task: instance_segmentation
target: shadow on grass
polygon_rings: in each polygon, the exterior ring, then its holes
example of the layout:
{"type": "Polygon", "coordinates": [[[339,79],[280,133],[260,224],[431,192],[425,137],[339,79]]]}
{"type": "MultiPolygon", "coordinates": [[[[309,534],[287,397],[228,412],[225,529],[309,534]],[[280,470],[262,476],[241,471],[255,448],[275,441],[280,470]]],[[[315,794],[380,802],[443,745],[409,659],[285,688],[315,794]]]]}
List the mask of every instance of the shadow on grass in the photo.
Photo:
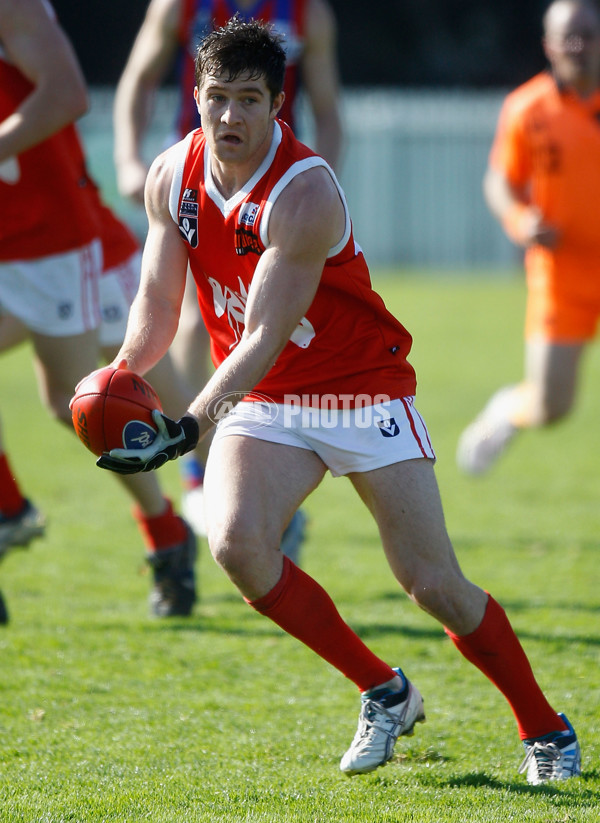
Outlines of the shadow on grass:
{"type": "MultiPolygon", "coordinates": [[[[537,598],[530,600],[512,600],[502,599],[501,604],[511,619],[511,615],[534,610],[546,610],[557,614],[561,611],[588,614],[596,619],[600,611],[600,604],[585,604],[570,600],[561,601],[553,600],[544,600],[537,598]]],[[[541,642],[550,642],[555,645],[559,646],[563,645],[568,646],[574,643],[591,646],[600,646],[600,635],[595,633],[581,634],[566,633],[556,634],[531,632],[527,630],[519,629],[517,633],[520,639],[526,639],[541,642]]],[[[424,637],[438,637],[439,632],[433,630],[428,634],[426,630],[404,629],[403,632],[409,635],[424,637]]],[[[382,595],[382,599],[388,601],[397,601],[406,600],[406,595],[401,591],[391,591],[382,595]]],[[[398,624],[393,624],[387,630],[394,631],[398,624]]],[[[376,627],[372,626],[371,630],[376,627]]]]}
{"type": "MultiPolygon", "coordinates": [[[[462,776],[452,777],[446,780],[435,780],[434,784],[439,787],[456,788],[486,788],[499,790],[503,792],[508,791],[515,794],[552,797],[554,805],[572,808],[576,805],[591,804],[597,805],[600,798],[600,792],[585,788],[585,781],[598,779],[598,770],[591,770],[582,773],[581,777],[571,781],[560,781],[537,786],[515,781],[505,781],[494,778],[482,772],[472,772],[462,776]]],[[[420,782],[429,783],[428,779],[420,782]]]]}

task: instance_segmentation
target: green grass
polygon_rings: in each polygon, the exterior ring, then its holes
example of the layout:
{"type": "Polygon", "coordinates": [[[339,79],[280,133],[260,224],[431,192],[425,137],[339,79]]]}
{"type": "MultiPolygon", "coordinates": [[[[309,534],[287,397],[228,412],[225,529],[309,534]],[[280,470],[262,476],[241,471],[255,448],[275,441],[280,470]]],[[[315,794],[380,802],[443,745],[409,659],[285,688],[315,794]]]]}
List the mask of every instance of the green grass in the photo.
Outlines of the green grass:
{"type": "MultiPolygon", "coordinates": [[[[338,772],[339,759],[353,736],[359,706],[355,688],[314,655],[246,606],[203,548],[200,562],[201,602],[191,620],[152,621],[145,612],[148,587],[139,535],[115,480],[94,467],[91,456],[40,409],[27,348],[0,359],[1,412],[13,467],[27,492],[50,517],[47,537],[2,563],[0,585],[11,610],[11,623],[0,630],[0,822],[5,823],[238,821],[479,823],[497,821],[597,821],[600,817],[599,578],[600,474],[598,470],[600,358],[594,349],[585,362],[580,401],[574,416],[556,428],[522,436],[490,475],[476,481],[459,475],[453,461],[458,434],[496,387],[521,377],[523,286],[518,276],[446,276],[415,272],[378,275],[377,282],[390,307],[415,335],[412,360],[419,374],[418,408],[426,419],[438,454],[437,471],[448,523],[461,564],[470,578],[493,592],[507,610],[550,701],[576,724],[583,750],[582,779],[533,789],[516,773],[522,754],[511,712],[494,688],[457,654],[436,622],[410,604],[388,571],[371,520],[344,479],[328,479],[305,504],[311,520],[303,567],[326,586],[345,617],[374,650],[394,665],[402,665],[426,697],[427,720],[412,738],[399,741],[393,762],[370,775],[346,779],[338,772]]],[[[167,491],[178,498],[177,466],[160,470],[167,491]]]]}

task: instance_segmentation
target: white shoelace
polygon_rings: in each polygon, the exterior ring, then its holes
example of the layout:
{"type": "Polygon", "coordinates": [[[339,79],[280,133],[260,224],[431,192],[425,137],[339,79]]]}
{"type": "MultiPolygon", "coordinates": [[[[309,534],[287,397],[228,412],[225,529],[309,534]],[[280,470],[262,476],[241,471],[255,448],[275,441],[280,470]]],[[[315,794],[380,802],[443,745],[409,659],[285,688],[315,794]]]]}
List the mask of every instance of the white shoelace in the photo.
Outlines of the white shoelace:
{"type": "Polygon", "coordinates": [[[536,767],[539,778],[543,780],[550,780],[554,772],[556,762],[561,760],[562,752],[555,742],[535,742],[528,750],[525,757],[520,766],[518,772],[523,773],[528,770],[532,760],[536,762],[536,767]]]}

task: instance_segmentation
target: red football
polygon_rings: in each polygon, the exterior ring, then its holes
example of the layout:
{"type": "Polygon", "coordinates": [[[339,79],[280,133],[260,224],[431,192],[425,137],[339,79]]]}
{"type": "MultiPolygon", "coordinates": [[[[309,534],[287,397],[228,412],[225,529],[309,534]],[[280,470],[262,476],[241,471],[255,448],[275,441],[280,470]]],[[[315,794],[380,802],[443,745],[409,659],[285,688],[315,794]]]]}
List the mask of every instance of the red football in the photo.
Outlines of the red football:
{"type": "Polygon", "coordinates": [[[114,448],[142,448],[151,444],[157,433],[151,414],[154,409],[163,410],[157,394],[146,380],[129,370],[106,367],[94,372],[78,384],[75,394],[70,403],[74,428],[81,442],[97,456],[114,448]]]}

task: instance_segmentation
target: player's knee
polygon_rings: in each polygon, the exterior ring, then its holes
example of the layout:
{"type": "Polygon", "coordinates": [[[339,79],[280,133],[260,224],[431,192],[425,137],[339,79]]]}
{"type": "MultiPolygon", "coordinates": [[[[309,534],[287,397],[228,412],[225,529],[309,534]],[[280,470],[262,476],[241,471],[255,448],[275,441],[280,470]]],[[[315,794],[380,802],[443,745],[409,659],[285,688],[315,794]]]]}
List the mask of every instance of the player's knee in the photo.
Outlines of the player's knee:
{"type": "Polygon", "coordinates": [[[445,624],[450,623],[455,624],[460,615],[461,609],[461,597],[464,588],[465,580],[461,575],[453,570],[449,570],[444,574],[438,574],[435,569],[432,573],[425,573],[414,580],[408,590],[409,597],[420,608],[445,624]]]}
{"type": "Polygon", "coordinates": [[[241,522],[231,522],[224,526],[212,523],[208,527],[208,541],[212,556],[220,567],[230,576],[237,578],[243,575],[244,570],[255,554],[257,540],[253,536],[252,530],[244,527],[241,522]]]}
{"type": "Polygon", "coordinates": [[[437,609],[437,605],[443,598],[443,584],[438,579],[424,579],[415,580],[410,587],[408,594],[412,601],[422,609],[429,613],[436,613],[437,609]]]}

